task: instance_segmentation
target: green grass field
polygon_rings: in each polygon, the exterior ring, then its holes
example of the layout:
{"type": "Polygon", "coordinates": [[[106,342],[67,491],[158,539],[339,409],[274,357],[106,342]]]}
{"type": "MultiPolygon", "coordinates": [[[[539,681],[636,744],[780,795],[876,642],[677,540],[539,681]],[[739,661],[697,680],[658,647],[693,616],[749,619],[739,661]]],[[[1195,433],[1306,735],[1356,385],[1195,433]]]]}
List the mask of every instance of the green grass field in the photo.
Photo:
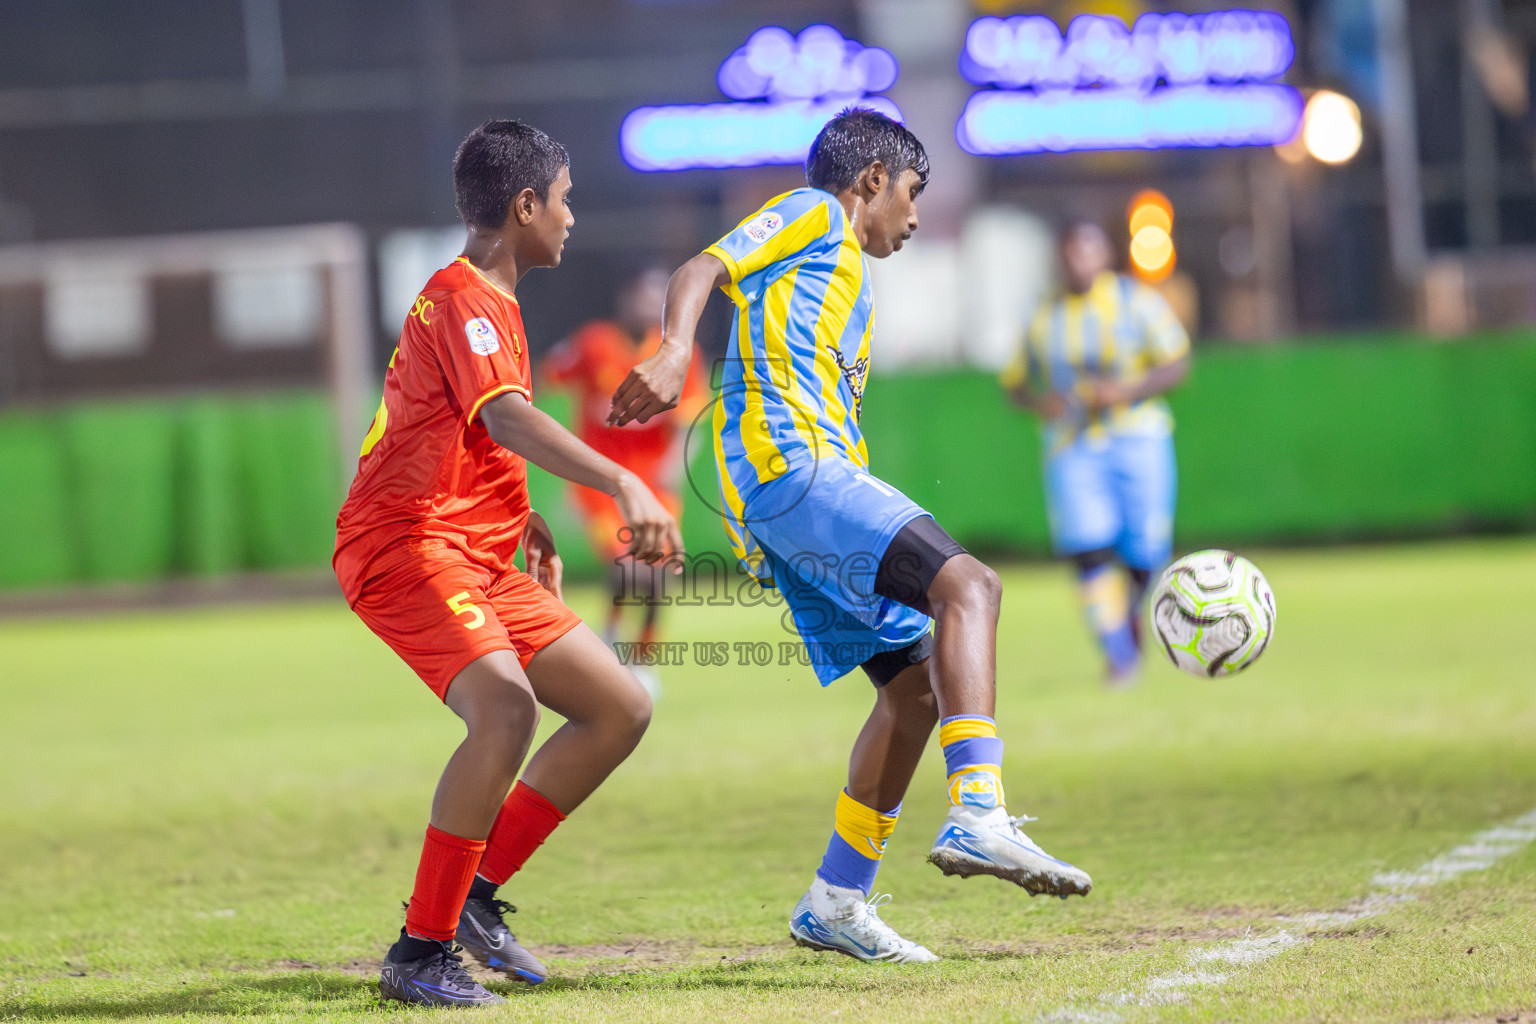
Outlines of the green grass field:
{"type": "MultiPolygon", "coordinates": [[[[1406,870],[1536,806],[1536,541],[1492,541],[1320,552],[1257,552],[1280,605],[1276,642],[1250,675],[1209,683],[1155,664],[1137,691],[1104,693],[1065,570],[1039,566],[1005,571],[999,711],[1012,809],[1040,816],[1030,833],[1095,876],[1088,900],[1034,900],[994,879],[948,880],[923,861],[942,812],[942,759],[931,749],[881,871],[886,920],[946,958],[934,966],[869,966],[792,947],[784,925],[823,848],[849,745],[871,700],[861,676],[821,691],[804,667],[670,669],[652,730],[636,756],[552,838],[511,886],[515,931],[552,966],[555,978],[533,991],[496,982],[509,1004],[480,1016],[519,1020],[730,1021],[747,1020],[1018,1021],[1119,1018],[1130,1021],[1465,1021],[1536,1011],[1536,846],[1432,888],[1366,922],[1312,930],[1311,941],[1161,1005],[1112,1005],[1101,998],[1181,967],[1214,942],[1274,931],[1276,916],[1337,909],[1366,894],[1376,872],[1406,870]]],[[[109,1020],[144,1017],[363,1018],[424,1016],[377,1002],[375,964],[401,922],[434,779],[460,733],[452,716],[341,604],[316,603],[0,623],[0,1019],[109,1020]]],[[[681,610],[671,618],[672,639],[785,640],[771,609],[681,610]]],[[[590,615],[599,595],[582,590],[573,603],[590,615]]]]}

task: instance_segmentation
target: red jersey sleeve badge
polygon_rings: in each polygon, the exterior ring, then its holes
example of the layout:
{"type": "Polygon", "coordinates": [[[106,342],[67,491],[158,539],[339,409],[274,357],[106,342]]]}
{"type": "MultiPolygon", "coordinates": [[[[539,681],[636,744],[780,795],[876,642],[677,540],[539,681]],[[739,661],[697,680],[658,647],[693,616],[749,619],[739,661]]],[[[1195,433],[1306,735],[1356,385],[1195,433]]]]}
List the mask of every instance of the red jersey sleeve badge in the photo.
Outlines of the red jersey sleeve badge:
{"type": "Polygon", "coordinates": [[[500,340],[494,327],[486,317],[475,317],[466,321],[464,328],[471,350],[478,355],[488,356],[500,350],[500,340]]]}

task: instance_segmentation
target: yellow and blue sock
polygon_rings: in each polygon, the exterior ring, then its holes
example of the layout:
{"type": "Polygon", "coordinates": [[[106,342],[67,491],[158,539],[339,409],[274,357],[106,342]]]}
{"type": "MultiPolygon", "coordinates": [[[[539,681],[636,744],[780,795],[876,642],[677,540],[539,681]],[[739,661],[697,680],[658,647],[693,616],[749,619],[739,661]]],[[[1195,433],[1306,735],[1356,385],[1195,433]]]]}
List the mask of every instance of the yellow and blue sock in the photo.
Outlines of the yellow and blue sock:
{"type": "Polygon", "coordinates": [[[855,801],[845,790],[839,794],[836,806],[834,829],[817,876],[831,885],[858,889],[867,895],[871,891],[888,839],[894,830],[901,807],[883,813],[855,801]]]}
{"type": "Polygon", "coordinates": [[[1131,617],[1132,609],[1131,596],[1125,575],[1113,564],[1103,564],[1080,572],[1081,593],[1089,622],[1111,667],[1118,672],[1134,668],[1140,658],[1131,617]]]}
{"type": "Polygon", "coordinates": [[[946,760],[950,805],[965,805],[983,809],[1005,806],[1001,774],[1003,742],[998,738],[994,719],[980,715],[960,715],[944,718],[940,724],[940,743],[946,760]]]}

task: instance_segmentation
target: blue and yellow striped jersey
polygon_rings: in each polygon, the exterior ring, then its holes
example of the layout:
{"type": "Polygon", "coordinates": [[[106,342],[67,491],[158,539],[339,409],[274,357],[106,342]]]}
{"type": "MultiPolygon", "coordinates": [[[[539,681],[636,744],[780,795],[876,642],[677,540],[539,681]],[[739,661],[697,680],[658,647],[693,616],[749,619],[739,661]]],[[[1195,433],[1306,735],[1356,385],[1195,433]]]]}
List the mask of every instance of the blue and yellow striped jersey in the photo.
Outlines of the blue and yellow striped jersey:
{"type": "Polygon", "coordinates": [[[1188,354],[1189,336],[1166,302],[1155,290],[1120,274],[1104,272],[1084,295],[1064,294],[1041,306],[1029,324],[1020,353],[999,379],[1004,388],[1012,390],[1033,379],[1045,390],[1059,393],[1068,401],[1065,415],[1045,425],[1046,451],[1057,452],[1083,435],[1096,441],[1118,435],[1161,436],[1172,430],[1172,415],[1160,396],[1088,414],[1083,400],[1090,377],[1108,378],[1127,383],[1139,380],[1149,369],[1173,362],[1188,354]]]}
{"type": "Polygon", "coordinates": [[[826,191],[803,187],[774,198],[705,251],[719,258],[729,270],[730,283],[723,288],[736,307],[714,420],[715,454],[724,499],[725,525],[738,557],[756,571],[756,549],[742,521],[743,505],[754,489],[803,461],[837,456],[866,468],[868,458],[858,419],[868,369],[873,299],[865,257],[839,201],[826,191]]]}

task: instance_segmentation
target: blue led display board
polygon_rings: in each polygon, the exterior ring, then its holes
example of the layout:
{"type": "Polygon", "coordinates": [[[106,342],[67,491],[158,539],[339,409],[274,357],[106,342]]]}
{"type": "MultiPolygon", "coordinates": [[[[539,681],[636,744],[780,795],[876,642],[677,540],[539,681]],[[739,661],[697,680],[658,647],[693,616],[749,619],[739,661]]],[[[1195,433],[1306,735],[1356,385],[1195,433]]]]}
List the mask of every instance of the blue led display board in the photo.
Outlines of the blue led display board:
{"type": "Polygon", "coordinates": [[[980,18],[969,27],[960,63],[961,73],[972,83],[990,87],[971,96],[957,124],[957,140],[966,151],[982,155],[1114,149],[1274,145],[1295,137],[1304,104],[1297,90],[1278,82],[1296,54],[1288,22],[1275,12],[1233,10],[1198,14],[1146,14],[1129,27],[1117,18],[1085,14],[1072,20],[1065,35],[1049,17],[980,18]]]}
{"type": "Polygon", "coordinates": [[[641,107],[629,113],[620,129],[621,152],[628,165],[642,172],[802,163],[819,129],[836,113],[853,102],[900,119],[900,112],[888,98],[876,95],[896,82],[898,65],[891,53],[847,39],[831,26],[814,24],[795,35],[777,26],[760,29],[722,63],[716,80],[721,92],[735,102],[641,107]]]}
{"type": "Polygon", "coordinates": [[[1270,85],[1239,85],[1226,87],[1200,86],[1156,90],[1146,95],[1099,89],[1085,93],[1035,93],[1003,91],[977,93],[967,104],[958,129],[959,142],[971,153],[987,155],[1112,149],[1268,145],[1281,144],[1294,136],[1303,104],[1293,88],[1270,85]]]}

